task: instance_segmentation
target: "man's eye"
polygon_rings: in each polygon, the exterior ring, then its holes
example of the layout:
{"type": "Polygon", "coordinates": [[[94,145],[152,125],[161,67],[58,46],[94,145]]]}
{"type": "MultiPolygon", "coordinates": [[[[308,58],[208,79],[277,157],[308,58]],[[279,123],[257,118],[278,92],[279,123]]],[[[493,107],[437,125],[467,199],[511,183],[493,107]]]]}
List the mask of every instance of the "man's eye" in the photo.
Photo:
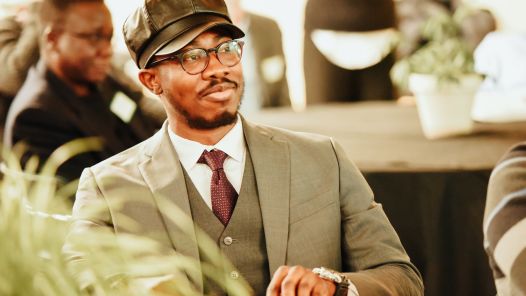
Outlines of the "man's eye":
{"type": "Polygon", "coordinates": [[[185,55],[184,60],[189,61],[196,61],[200,59],[201,57],[201,55],[197,53],[187,53],[189,54],[185,55]]]}
{"type": "Polygon", "coordinates": [[[233,52],[235,52],[237,49],[237,44],[233,42],[227,42],[229,43],[225,43],[224,45],[220,47],[220,51],[228,53],[233,52]]]}

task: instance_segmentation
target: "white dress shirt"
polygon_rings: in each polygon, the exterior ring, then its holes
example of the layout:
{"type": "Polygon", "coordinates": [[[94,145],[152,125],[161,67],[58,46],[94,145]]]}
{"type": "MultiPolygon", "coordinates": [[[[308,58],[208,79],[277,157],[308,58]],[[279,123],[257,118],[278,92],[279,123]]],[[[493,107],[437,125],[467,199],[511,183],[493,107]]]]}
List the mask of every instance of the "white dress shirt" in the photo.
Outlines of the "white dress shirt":
{"type": "Polygon", "coordinates": [[[211,184],[212,171],[207,164],[196,163],[205,149],[209,151],[213,149],[217,149],[225,152],[228,156],[225,160],[223,166],[227,178],[237,192],[239,194],[243,177],[246,153],[246,145],[244,137],[242,124],[239,116],[233,128],[216,144],[212,146],[204,145],[198,142],[186,139],[179,136],[169,129],[168,130],[171,141],[177,153],[181,163],[201,196],[210,209],[212,209],[210,184],[211,184]]]}

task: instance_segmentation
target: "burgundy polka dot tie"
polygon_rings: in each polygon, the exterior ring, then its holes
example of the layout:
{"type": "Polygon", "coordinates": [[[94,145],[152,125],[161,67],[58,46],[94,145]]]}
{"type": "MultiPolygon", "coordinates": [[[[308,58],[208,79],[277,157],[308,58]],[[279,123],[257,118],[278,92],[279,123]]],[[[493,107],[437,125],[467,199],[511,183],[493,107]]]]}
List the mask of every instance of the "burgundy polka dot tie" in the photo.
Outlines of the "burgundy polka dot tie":
{"type": "Polygon", "coordinates": [[[215,149],[210,151],[205,150],[199,159],[197,163],[205,163],[211,168],[213,172],[211,180],[211,193],[212,209],[214,213],[225,226],[227,225],[234,209],[238,195],[234,188],[228,180],[223,169],[223,162],[228,156],[227,154],[220,150],[215,149]]]}

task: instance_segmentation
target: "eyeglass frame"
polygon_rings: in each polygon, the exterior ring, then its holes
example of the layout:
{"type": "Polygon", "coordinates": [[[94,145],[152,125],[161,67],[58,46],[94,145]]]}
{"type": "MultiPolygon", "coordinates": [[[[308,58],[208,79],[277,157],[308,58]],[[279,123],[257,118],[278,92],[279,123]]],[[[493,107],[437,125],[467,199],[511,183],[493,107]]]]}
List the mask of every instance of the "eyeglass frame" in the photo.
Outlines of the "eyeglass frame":
{"type": "Polygon", "coordinates": [[[92,44],[96,44],[105,41],[111,43],[113,38],[113,34],[104,34],[99,32],[95,33],[78,32],[68,31],[66,29],[65,33],[70,34],[75,37],[82,39],[92,44]]]}
{"type": "Polygon", "coordinates": [[[243,51],[244,41],[237,39],[232,39],[220,43],[215,47],[207,49],[203,48],[190,48],[183,51],[179,53],[174,53],[166,54],[166,57],[161,58],[161,59],[150,62],[145,68],[150,68],[159,64],[165,61],[174,60],[178,61],[182,68],[185,72],[191,75],[196,75],[202,73],[208,67],[210,60],[210,53],[215,51],[216,57],[221,64],[224,65],[223,63],[219,58],[218,51],[221,46],[227,43],[234,42],[238,45],[241,51],[239,61],[232,65],[226,65],[224,66],[231,67],[236,65],[240,62],[243,55],[243,51]],[[189,73],[183,65],[183,61],[182,56],[188,52],[196,49],[205,51],[207,58],[206,63],[202,70],[196,73],[189,73]]]}
{"type": "Polygon", "coordinates": [[[113,39],[113,31],[109,34],[105,34],[99,31],[95,32],[81,32],[71,31],[66,29],[62,27],[60,27],[57,29],[60,33],[64,34],[68,34],[73,37],[83,40],[94,46],[99,45],[103,42],[106,42],[111,43],[113,39]]]}

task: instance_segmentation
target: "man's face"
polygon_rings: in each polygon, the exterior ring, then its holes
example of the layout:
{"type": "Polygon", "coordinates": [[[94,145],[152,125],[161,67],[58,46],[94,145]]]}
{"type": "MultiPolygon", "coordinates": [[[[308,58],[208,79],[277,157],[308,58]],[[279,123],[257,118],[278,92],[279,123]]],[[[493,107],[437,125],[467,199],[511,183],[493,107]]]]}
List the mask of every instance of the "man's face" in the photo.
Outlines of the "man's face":
{"type": "MultiPolygon", "coordinates": [[[[194,129],[212,129],[235,122],[243,90],[243,79],[241,63],[231,67],[221,64],[214,53],[210,53],[210,60],[208,66],[203,72],[193,75],[186,73],[178,61],[169,61],[156,66],[159,83],[162,90],[161,97],[164,102],[171,120],[194,129]]],[[[207,49],[215,47],[220,43],[232,39],[212,31],[208,31],[201,34],[182,50],[193,48],[202,48],[207,49]]]]}
{"type": "Polygon", "coordinates": [[[110,68],[112,55],[111,40],[113,33],[113,27],[110,13],[106,6],[102,3],[80,3],[72,4],[66,12],[65,18],[55,45],[54,49],[58,57],[58,66],[65,77],[75,83],[83,84],[100,82],[105,78],[110,68]]]}

